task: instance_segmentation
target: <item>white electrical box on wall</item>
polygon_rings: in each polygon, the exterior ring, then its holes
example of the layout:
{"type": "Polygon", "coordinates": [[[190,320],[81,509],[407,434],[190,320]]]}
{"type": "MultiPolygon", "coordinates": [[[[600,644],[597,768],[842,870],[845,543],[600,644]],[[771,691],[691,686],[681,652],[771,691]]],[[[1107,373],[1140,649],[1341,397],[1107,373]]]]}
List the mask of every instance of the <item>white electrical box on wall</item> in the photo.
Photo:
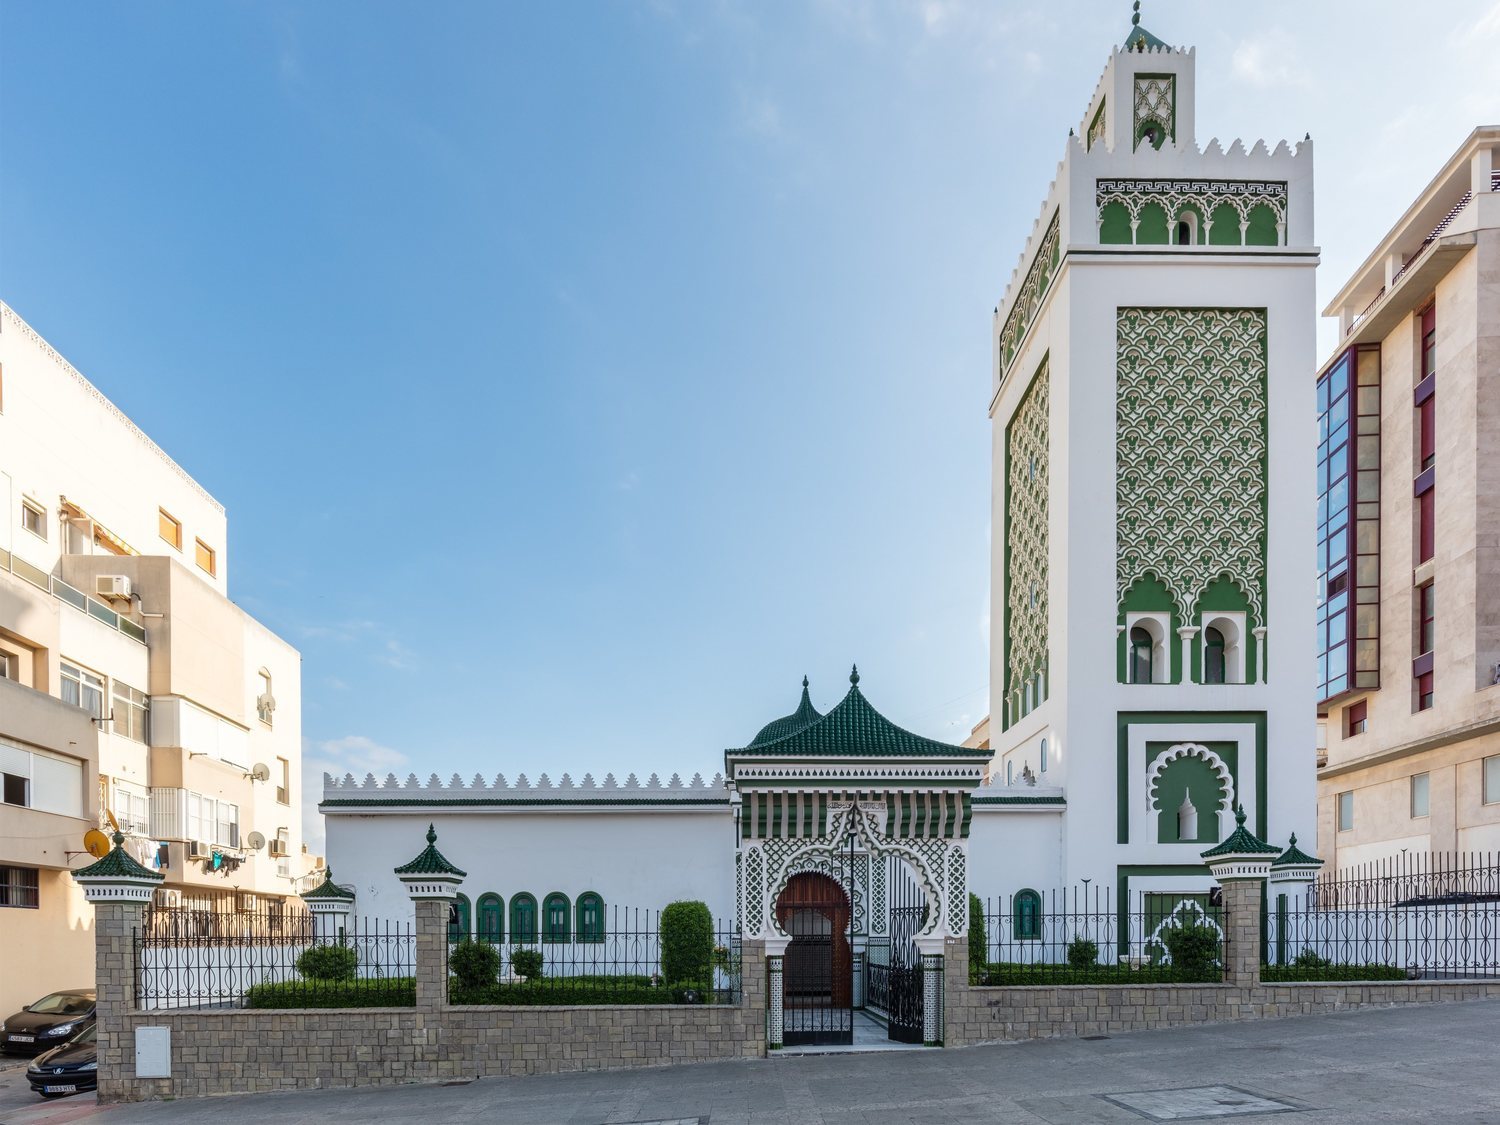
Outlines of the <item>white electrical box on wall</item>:
{"type": "Polygon", "coordinates": [[[137,1027],[135,1031],[135,1077],[140,1078],[171,1078],[171,1068],[170,1027],[137,1027]]]}

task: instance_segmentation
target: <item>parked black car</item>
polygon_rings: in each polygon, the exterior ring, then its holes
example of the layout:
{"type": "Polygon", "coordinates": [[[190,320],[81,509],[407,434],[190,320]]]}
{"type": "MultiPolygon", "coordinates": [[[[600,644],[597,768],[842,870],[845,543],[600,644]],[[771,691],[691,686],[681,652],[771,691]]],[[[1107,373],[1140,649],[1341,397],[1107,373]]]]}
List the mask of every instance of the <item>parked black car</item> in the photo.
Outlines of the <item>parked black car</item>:
{"type": "Polygon", "coordinates": [[[32,1062],[27,1071],[28,1082],[33,1090],[45,1097],[57,1097],[97,1089],[96,1024],[92,1023],[64,1044],[47,1051],[32,1062]]]}
{"type": "Polygon", "coordinates": [[[0,1049],[9,1054],[34,1055],[65,1043],[80,1031],[94,1023],[96,1000],[94,989],[57,992],[49,995],[6,1018],[0,1032],[0,1049]]]}

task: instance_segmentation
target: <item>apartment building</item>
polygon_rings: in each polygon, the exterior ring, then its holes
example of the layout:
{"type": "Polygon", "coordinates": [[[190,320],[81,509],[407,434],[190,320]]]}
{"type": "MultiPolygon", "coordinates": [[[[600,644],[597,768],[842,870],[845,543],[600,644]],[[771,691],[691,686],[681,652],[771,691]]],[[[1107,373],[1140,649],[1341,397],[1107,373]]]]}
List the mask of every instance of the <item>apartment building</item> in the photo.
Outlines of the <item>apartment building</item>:
{"type": "Polygon", "coordinates": [[[86,986],[93,980],[92,914],[67,873],[89,862],[84,833],[118,825],[133,856],[166,877],[157,901],[214,914],[281,909],[307,873],[300,823],[300,655],[228,599],[227,514],[217,501],[11,309],[0,303],[0,708],[0,951],[0,1015],[51,989],[86,986]]]}
{"type": "Polygon", "coordinates": [[[1500,126],[1475,129],[1324,310],[1340,320],[1340,346],[1317,374],[1319,524],[1318,693],[1323,730],[1319,752],[1319,854],[1332,866],[1350,866],[1401,852],[1500,850],[1500,173],[1500,126]]]}

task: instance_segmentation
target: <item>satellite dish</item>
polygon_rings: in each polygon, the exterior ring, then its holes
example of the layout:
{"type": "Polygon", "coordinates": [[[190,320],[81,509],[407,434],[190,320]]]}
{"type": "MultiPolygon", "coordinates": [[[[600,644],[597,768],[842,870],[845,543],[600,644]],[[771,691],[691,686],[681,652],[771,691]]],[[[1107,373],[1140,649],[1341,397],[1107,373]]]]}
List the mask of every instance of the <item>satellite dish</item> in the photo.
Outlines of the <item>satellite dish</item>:
{"type": "Polygon", "coordinates": [[[256,763],[251,770],[251,776],[255,781],[264,782],[270,779],[271,774],[268,766],[263,763],[256,763]]]}
{"type": "Polygon", "coordinates": [[[266,839],[264,835],[257,831],[251,831],[247,837],[247,844],[251,850],[258,851],[264,847],[266,843],[266,839]]]}
{"type": "Polygon", "coordinates": [[[110,852],[112,846],[109,836],[97,829],[90,829],[84,835],[84,849],[95,858],[102,858],[110,852]]]}

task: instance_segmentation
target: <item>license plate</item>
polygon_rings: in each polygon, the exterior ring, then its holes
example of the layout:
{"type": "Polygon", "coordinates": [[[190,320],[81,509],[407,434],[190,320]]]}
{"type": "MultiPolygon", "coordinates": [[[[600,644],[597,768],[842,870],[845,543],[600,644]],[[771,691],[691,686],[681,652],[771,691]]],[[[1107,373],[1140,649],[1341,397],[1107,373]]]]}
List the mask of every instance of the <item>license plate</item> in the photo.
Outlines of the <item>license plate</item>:
{"type": "Polygon", "coordinates": [[[76,1084],[69,1084],[67,1085],[49,1085],[44,1087],[44,1092],[49,1094],[56,1093],[77,1093],[77,1088],[76,1084]]]}
{"type": "Polygon", "coordinates": [[[8,1037],[10,1042],[27,1043],[32,1043],[36,1040],[34,1036],[13,1034],[8,1037]]]}

